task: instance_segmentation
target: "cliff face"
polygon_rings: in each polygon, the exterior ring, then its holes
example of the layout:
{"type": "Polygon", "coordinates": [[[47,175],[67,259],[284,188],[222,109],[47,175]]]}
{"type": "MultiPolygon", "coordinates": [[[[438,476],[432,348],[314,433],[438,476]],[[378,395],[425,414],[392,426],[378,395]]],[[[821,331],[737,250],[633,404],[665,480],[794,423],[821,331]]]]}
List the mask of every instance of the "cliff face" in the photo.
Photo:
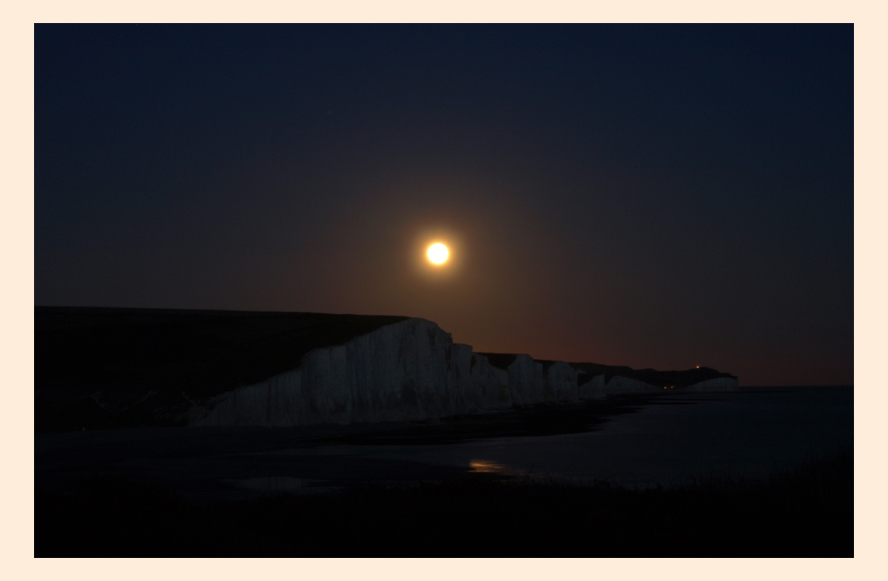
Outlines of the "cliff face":
{"type": "Polygon", "coordinates": [[[549,402],[578,401],[577,371],[567,363],[556,362],[545,365],[526,355],[517,355],[505,369],[497,368],[483,355],[473,352],[470,346],[453,343],[450,335],[431,322],[420,319],[408,319],[355,338],[342,345],[316,349],[305,354],[299,368],[221,395],[204,408],[195,408],[191,418],[191,425],[214,426],[254,425],[265,426],[289,426],[331,422],[336,423],[427,420],[462,414],[549,402]]]}
{"type": "Polygon", "coordinates": [[[690,391],[734,391],[739,389],[739,383],[737,377],[720,377],[696,383],[689,386],[686,389],[690,391]]]}
{"type": "Polygon", "coordinates": [[[343,345],[316,349],[305,354],[299,368],[225,394],[215,399],[206,414],[196,413],[191,422],[196,425],[257,425],[278,426],[303,425],[329,422],[340,423],[435,419],[453,415],[510,407],[514,403],[509,389],[512,373],[495,368],[483,356],[473,353],[470,346],[453,343],[450,335],[433,323],[420,319],[409,319],[354,338],[343,345]]]}
{"type": "Polygon", "coordinates": [[[613,376],[604,387],[604,392],[617,394],[622,393],[634,393],[653,392],[662,390],[662,387],[658,388],[657,386],[632,378],[621,376],[613,376]]]}
{"type": "Polygon", "coordinates": [[[584,373],[582,379],[579,380],[578,394],[580,399],[584,400],[595,399],[603,399],[606,397],[605,386],[605,374],[597,374],[588,379],[588,374],[584,373]]]}
{"type": "Polygon", "coordinates": [[[39,432],[148,426],[217,425],[291,426],[295,425],[435,419],[487,410],[594,399],[622,393],[663,392],[663,386],[699,391],[738,389],[736,377],[706,368],[665,372],[608,365],[535,360],[527,355],[473,352],[472,347],[453,343],[451,336],[432,322],[416,318],[306,313],[276,313],[37,307],[35,311],[35,426],[39,432]]]}
{"type": "MultiPolygon", "coordinates": [[[[662,387],[626,376],[598,374],[578,385],[578,369],[565,362],[537,361],[526,355],[482,354],[473,352],[471,346],[453,343],[451,336],[429,321],[413,318],[385,326],[340,345],[317,348],[304,354],[298,368],[222,394],[203,405],[192,408],[189,424],[201,426],[287,426],[333,423],[430,420],[486,410],[603,398],[608,394],[659,392],[662,387]]],[[[737,389],[737,378],[719,378],[697,383],[687,388],[698,391],[737,389]]]]}

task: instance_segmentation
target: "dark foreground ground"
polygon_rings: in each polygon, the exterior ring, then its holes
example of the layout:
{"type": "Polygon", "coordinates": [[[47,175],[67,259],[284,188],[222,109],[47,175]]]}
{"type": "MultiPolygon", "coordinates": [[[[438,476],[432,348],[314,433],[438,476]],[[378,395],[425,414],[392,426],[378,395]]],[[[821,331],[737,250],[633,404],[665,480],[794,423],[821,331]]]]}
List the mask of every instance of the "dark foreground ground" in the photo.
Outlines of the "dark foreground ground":
{"type": "Polygon", "coordinates": [[[63,490],[35,489],[35,557],[853,557],[853,455],[851,450],[816,459],[761,483],[732,480],[697,482],[678,489],[633,490],[600,483],[580,487],[558,482],[537,482],[480,474],[456,481],[396,487],[357,485],[338,493],[270,496],[253,500],[205,502],[189,500],[163,489],[113,476],[92,476],[63,490]]]}

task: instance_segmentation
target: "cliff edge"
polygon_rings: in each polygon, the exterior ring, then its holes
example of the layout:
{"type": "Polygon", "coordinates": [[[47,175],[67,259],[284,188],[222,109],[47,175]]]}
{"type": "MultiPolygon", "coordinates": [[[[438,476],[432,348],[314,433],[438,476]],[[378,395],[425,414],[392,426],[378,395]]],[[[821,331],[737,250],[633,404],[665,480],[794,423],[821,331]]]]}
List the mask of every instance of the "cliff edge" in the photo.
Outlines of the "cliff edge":
{"type": "Polygon", "coordinates": [[[665,389],[708,390],[737,389],[737,378],[707,368],[677,372],[662,372],[592,364],[536,360],[525,354],[475,353],[470,345],[458,344],[435,323],[419,318],[292,313],[36,307],[35,312],[35,426],[38,432],[157,425],[226,426],[291,426],[330,423],[436,420],[444,417],[547,403],[573,402],[624,393],[661,392],[665,389]]]}

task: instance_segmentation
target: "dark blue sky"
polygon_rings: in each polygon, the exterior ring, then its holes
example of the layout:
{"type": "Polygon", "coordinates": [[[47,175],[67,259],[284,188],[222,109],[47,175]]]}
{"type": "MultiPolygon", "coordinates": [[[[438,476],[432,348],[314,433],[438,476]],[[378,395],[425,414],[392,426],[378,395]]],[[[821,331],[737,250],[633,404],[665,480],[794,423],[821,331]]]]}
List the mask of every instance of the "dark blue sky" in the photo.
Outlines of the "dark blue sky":
{"type": "Polygon", "coordinates": [[[35,30],[35,302],[39,305],[168,307],[406,315],[431,319],[475,350],[531,353],[534,357],[671,369],[705,365],[740,375],[741,384],[853,384],[853,25],[398,25],[173,25],[36,25],[35,30]],[[419,263],[422,246],[436,236],[449,241],[455,254],[448,270],[434,274],[419,263]]]}

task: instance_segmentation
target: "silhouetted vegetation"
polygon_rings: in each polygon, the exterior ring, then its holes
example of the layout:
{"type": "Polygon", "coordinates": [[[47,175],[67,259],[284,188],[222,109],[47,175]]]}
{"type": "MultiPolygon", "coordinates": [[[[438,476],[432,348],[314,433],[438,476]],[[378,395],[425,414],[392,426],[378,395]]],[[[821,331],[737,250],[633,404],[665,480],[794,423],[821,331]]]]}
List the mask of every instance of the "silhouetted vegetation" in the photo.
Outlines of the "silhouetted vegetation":
{"type": "Polygon", "coordinates": [[[397,488],[359,486],[340,493],[273,496],[251,501],[207,502],[188,501],[157,488],[112,477],[94,477],[74,485],[66,492],[35,490],[35,553],[37,557],[234,557],[681,557],[853,557],[853,453],[849,451],[813,461],[762,483],[732,479],[706,479],[678,489],[630,489],[601,482],[583,486],[562,482],[540,482],[481,474],[456,482],[397,488]]]}

